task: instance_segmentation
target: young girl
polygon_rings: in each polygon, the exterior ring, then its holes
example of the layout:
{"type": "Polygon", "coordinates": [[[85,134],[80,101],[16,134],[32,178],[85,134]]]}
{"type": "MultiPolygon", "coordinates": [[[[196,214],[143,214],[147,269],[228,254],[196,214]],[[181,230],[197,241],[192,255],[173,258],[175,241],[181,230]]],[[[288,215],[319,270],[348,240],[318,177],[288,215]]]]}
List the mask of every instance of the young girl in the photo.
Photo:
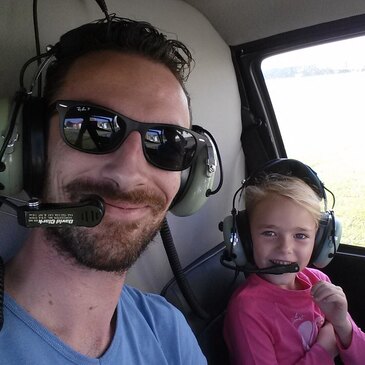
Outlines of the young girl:
{"type": "Polygon", "coordinates": [[[229,351],[232,364],[255,365],[326,365],[334,364],[334,359],[338,354],[345,365],[365,365],[365,335],[356,325],[347,312],[347,299],[341,288],[332,284],[327,276],[318,270],[306,267],[311,259],[317,230],[321,213],[319,197],[309,185],[299,178],[275,174],[264,177],[258,185],[247,186],[245,190],[246,210],[249,220],[254,262],[259,269],[277,264],[282,265],[297,263],[300,268],[299,273],[271,274],[251,274],[243,285],[233,295],[228,306],[224,327],[224,335],[229,351]]]}

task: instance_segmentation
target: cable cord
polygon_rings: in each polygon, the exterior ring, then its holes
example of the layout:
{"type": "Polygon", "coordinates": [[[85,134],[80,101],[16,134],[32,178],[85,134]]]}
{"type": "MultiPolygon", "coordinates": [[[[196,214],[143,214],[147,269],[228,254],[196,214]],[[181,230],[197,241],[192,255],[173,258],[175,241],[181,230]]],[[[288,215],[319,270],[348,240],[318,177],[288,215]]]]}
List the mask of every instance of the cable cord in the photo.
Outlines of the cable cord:
{"type": "Polygon", "coordinates": [[[204,129],[204,133],[206,133],[210,138],[213,143],[216,150],[219,165],[220,173],[220,178],[219,183],[217,187],[214,191],[212,191],[209,189],[206,194],[208,196],[214,195],[214,194],[218,193],[222,186],[223,182],[223,169],[221,157],[218,147],[218,146],[212,134],[208,131],[204,129]]]}
{"type": "Polygon", "coordinates": [[[105,1],[103,0],[95,0],[104,14],[105,14],[106,19],[109,21],[109,15],[107,6],[105,1]]]}
{"type": "MultiPolygon", "coordinates": [[[[33,0],[33,20],[34,32],[36,49],[36,53],[38,57],[39,57],[41,53],[40,48],[40,42],[39,33],[38,20],[37,1],[38,0],[33,0]]],[[[38,78],[38,96],[42,95],[41,94],[42,86],[42,78],[38,78]]],[[[37,59],[38,67],[40,64],[40,58],[37,59]]]]}
{"type": "Polygon", "coordinates": [[[20,92],[19,91],[16,95],[15,100],[15,104],[11,115],[9,124],[9,128],[3,142],[2,146],[0,150],[0,160],[2,165],[0,171],[4,171],[5,167],[4,163],[2,162],[6,149],[13,134],[14,128],[15,128],[16,120],[17,116],[23,101],[24,94],[20,92]]]}
{"type": "Polygon", "coordinates": [[[177,283],[184,297],[191,308],[196,315],[202,319],[206,319],[210,318],[209,314],[204,310],[198,302],[190,285],[187,280],[182,268],[173,240],[169,226],[166,218],[164,218],[160,232],[162,240],[169,262],[177,283]]]}
{"type": "Polygon", "coordinates": [[[4,275],[5,273],[4,262],[1,256],[0,257],[0,331],[2,330],[4,322],[4,312],[3,308],[4,304],[4,275]]]}
{"type": "Polygon", "coordinates": [[[209,188],[206,192],[206,196],[208,197],[217,193],[218,193],[221,188],[223,184],[223,169],[221,157],[218,146],[213,136],[209,131],[198,125],[192,125],[192,130],[198,133],[202,134],[206,134],[209,138],[210,140],[213,144],[217,154],[218,161],[220,172],[220,180],[218,185],[216,189],[213,191],[209,188]]]}
{"type": "MultiPolygon", "coordinates": [[[[336,201],[335,200],[335,196],[333,192],[326,187],[323,188],[330,193],[332,197],[332,209],[334,209],[336,201]]],[[[327,210],[327,207],[325,207],[325,210],[327,210]]]]}

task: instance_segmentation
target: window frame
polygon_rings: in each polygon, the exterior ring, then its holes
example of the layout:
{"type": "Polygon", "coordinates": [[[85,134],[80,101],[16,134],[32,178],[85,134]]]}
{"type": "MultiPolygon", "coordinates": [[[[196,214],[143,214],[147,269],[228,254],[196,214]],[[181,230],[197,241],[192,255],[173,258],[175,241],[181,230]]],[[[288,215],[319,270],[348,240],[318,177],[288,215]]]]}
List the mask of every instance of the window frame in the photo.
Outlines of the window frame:
{"type": "MultiPolygon", "coordinates": [[[[310,46],[314,46],[332,41],[342,40],[365,34],[365,14],[351,17],[308,27],[276,35],[270,37],[231,47],[232,58],[237,77],[242,107],[242,119],[243,133],[257,126],[259,138],[264,146],[262,151],[257,151],[259,160],[265,159],[267,160],[279,157],[287,157],[286,152],[274,111],[261,69],[261,61],[270,56],[310,46]]],[[[257,162],[250,160],[251,154],[247,147],[243,144],[248,167],[257,165],[257,162]]],[[[252,169],[248,168],[248,174],[252,169]]]]}

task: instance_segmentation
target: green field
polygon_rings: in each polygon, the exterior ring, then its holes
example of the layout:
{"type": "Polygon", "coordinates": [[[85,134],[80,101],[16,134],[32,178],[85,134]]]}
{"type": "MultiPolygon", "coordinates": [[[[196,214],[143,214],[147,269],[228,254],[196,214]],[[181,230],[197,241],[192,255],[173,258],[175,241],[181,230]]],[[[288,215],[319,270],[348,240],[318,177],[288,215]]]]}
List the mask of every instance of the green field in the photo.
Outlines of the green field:
{"type": "MultiPolygon", "coordinates": [[[[338,217],[342,223],[343,227],[343,232],[341,242],[342,243],[365,247],[365,172],[363,168],[355,170],[350,167],[349,163],[346,167],[345,162],[341,169],[341,173],[339,173],[339,169],[329,163],[321,162],[319,163],[313,163],[317,171],[324,171],[321,175],[329,188],[336,195],[336,204],[334,209],[336,217],[338,217]]],[[[328,193],[328,199],[331,203],[331,197],[328,193]]]]}

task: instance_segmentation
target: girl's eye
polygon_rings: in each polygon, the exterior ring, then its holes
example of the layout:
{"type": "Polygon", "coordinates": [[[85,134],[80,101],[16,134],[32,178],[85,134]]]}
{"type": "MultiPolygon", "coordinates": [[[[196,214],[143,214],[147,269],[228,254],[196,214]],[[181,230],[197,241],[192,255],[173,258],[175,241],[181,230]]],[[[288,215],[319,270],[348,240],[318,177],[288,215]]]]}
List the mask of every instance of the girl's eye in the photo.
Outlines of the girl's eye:
{"type": "Polygon", "coordinates": [[[261,233],[263,236],[270,237],[274,237],[276,235],[275,232],[271,231],[265,231],[261,233]]]}
{"type": "Polygon", "coordinates": [[[304,239],[309,238],[309,236],[305,234],[301,233],[297,233],[299,234],[295,234],[294,237],[297,239],[303,240],[304,239]]]}

